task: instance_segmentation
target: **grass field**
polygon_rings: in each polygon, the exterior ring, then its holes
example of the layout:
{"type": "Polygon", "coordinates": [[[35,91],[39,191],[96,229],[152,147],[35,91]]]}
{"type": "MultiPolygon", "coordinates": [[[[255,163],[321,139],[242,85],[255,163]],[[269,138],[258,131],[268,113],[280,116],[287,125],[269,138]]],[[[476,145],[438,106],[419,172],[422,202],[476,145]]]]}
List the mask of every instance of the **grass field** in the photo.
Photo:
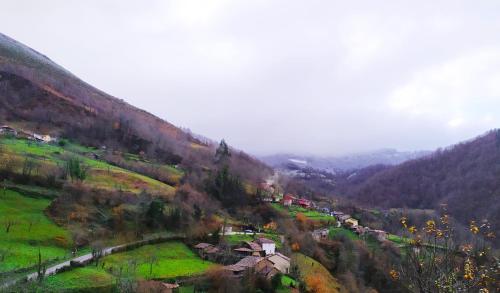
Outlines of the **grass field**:
{"type": "MultiPolygon", "coordinates": [[[[89,154],[100,154],[101,151],[71,143],[66,144],[64,147],[58,145],[38,143],[22,139],[1,138],[0,141],[5,151],[10,158],[17,158],[18,162],[17,166],[15,170],[20,173],[22,168],[22,164],[27,156],[38,162],[38,168],[34,171],[42,173],[47,170],[56,170],[64,167],[67,157],[77,157],[86,165],[91,168],[84,184],[97,188],[108,190],[120,190],[138,193],[146,189],[150,192],[156,194],[171,195],[175,192],[175,188],[156,180],[128,170],[119,167],[113,166],[103,161],[93,159],[87,156],[89,154]]],[[[170,166],[162,166],[163,170],[171,172],[173,179],[182,177],[182,172],[170,166]]]]}
{"type": "Polygon", "coordinates": [[[304,214],[308,219],[312,220],[329,222],[333,225],[336,221],[335,218],[325,214],[319,212],[314,210],[311,210],[296,206],[286,207],[278,203],[272,203],[271,205],[277,210],[283,212],[287,212],[292,217],[296,217],[297,214],[300,213],[304,214]]]}
{"type": "Polygon", "coordinates": [[[4,260],[0,262],[0,272],[8,271],[20,268],[29,267],[36,264],[38,259],[38,250],[40,249],[43,260],[47,260],[65,256],[69,253],[71,245],[71,238],[68,232],[55,224],[45,216],[44,211],[51,201],[45,199],[33,198],[24,196],[17,192],[9,190],[3,191],[3,189],[0,193],[0,236],[0,254],[5,255],[4,260]],[[11,226],[7,234],[7,229],[10,222],[11,226]]]}
{"type": "Polygon", "coordinates": [[[329,230],[329,237],[331,238],[340,237],[344,237],[348,238],[352,240],[356,240],[360,238],[359,237],[357,234],[350,230],[342,227],[336,228],[338,227],[331,227],[329,230]]]}
{"type": "Polygon", "coordinates": [[[45,279],[41,288],[41,292],[51,292],[80,291],[80,290],[93,291],[92,289],[95,289],[111,287],[115,282],[115,278],[110,274],[104,270],[91,266],[81,268],[77,268],[73,270],[50,276],[45,279]]]}
{"type": "Polygon", "coordinates": [[[291,292],[291,288],[298,288],[298,283],[291,277],[287,275],[282,275],[281,280],[281,284],[276,290],[277,293],[286,293],[291,292]]]}
{"type": "MultiPolygon", "coordinates": [[[[92,264],[83,268],[79,268],[48,277],[44,282],[43,289],[47,292],[56,292],[70,290],[76,291],[81,290],[88,290],[94,288],[106,288],[116,283],[116,277],[113,275],[119,275],[120,268],[122,268],[122,275],[138,279],[159,279],[190,276],[196,275],[204,273],[207,269],[216,265],[210,262],[202,260],[185,245],[180,242],[169,242],[161,244],[144,246],[130,251],[115,254],[104,257],[97,268],[92,264]],[[152,270],[152,274],[150,274],[150,259],[154,259],[152,270]],[[109,272],[110,268],[114,273],[109,272]]],[[[186,287],[180,292],[192,292],[192,287],[186,287]]]]}
{"type": "Polygon", "coordinates": [[[405,237],[401,237],[397,235],[391,234],[389,234],[387,238],[389,240],[393,242],[397,245],[401,247],[407,245],[410,241],[411,240],[405,237]]]}
{"type": "Polygon", "coordinates": [[[113,271],[117,271],[121,267],[129,273],[138,277],[148,279],[166,278],[184,276],[190,276],[204,273],[207,269],[215,265],[215,264],[201,259],[185,245],[180,242],[168,242],[163,244],[153,245],[147,245],[131,251],[116,254],[105,257],[102,261],[106,268],[112,267],[113,271]],[[136,269],[132,264],[136,263],[136,269]]]}
{"type": "Polygon", "coordinates": [[[225,238],[226,242],[231,245],[235,245],[239,244],[244,241],[252,241],[258,238],[261,237],[267,238],[274,241],[276,245],[277,249],[282,247],[281,241],[278,235],[274,234],[264,233],[257,233],[255,237],[255,239],[254,238],[253,234],[244,234],[226,235],[225,238]]]}
{"type": "MultiPolygon", "coordinates": [[[[307,286],[307,280],[312,277],[317,278],[321,281],[323,291],[317,291],[320,292],[343,292],[346,290],[342,290],[342,286],[338,282],[329,272],[325,267],[315,260],[311,258],[299,253],[295,253],[292,257],[292,261],[298,266],[302,279],[306,281],[307,286]]],[[[312,287],[308,289],[313,289],[312,287]]]]}

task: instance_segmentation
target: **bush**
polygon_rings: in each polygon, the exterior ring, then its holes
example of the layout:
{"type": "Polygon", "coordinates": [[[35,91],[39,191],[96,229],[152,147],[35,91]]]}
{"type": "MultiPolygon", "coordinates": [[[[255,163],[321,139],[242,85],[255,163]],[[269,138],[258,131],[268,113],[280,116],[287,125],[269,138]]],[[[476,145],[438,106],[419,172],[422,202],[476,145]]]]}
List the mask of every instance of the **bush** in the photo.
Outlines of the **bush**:
{"type": "Polygon", "coordinates": [[[82,181],[86,179],[89,167],[83,164],[83,162],[79,159],[74,157],[69,159],[66,163],[66,170],[70,177],[72,181],[76,180],[78,181],[82,181]]]}

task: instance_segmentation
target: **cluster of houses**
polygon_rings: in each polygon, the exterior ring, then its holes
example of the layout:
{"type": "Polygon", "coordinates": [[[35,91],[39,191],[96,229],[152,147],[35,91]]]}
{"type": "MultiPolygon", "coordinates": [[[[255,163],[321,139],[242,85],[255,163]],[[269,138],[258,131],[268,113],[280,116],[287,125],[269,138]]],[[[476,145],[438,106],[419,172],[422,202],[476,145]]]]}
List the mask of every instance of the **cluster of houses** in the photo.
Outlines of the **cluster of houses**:
{"type": "Polygon", "coordinates": [[[259,189],[264,193],[263,201],[266,202],[282,203],[285,206],[290,206],[295,205],[300,206],[306,208],[311,208],[316,207],[314,203],[310,200],[304,198],[300,198],[295,196],[291,194],[286,194],[280,193],[278,189],[273,185],[266,182],[259,185],[259,189]]]}
{"type": "Polygon", "coordinates": [[[288,207],[294,205],[296,205],[305,208],[310,208],[315,207],[315,206],[314,202],[304,198],[300,198],[296,197],[291,194],[286,194],[283,198],[282,203],[283,205],[288,207]]]}
{"type": "Polygon", "coordinates": [[[262,199],[264,202],[277,203],[281,201],[283,197],[283,194],[279,192],[277,188],[274,187],[274,185],[267,183],[262,183],[258,186],[260,190],[264,195],[262,199]]]}
{"type": "MultiPolygon", "coordinates": [[[[276,251],[276,245],[274,241],[266,238],[261,237],[253,241],[244,241],[241,246],[233,249],[236,254],[242,257],[239,261],[233,264],[225,266],[224,270],[228,271],[231,275],[238,278],[243,276],[245,272],[250,271],[263,276],[268,279],[270,279],[278,273],[288,274],[290,270],[290,258],[276,251]]],[[[215,246],[208,243],[198,243],[195,247],[200,255],[205,258],[208,255],[217,253],[220,250],[215,246]]]]}
{"type": "Polygon", "coordinates": [[[277,253],[272,255],[268,255],[264,257],[258,256],[248,256],[242,259],[233,265],[229,265],[224,267],[225,270],[231,272],[232,276],[239,278],[243,276],[246,271],[250,271],[263,276],[268,279],[270,279],[279,273],[288,274],[290,271],[290,258],[280,253],[277,253]]]}
{"type": "MultiPolygon", "coordinates": [[[[387,240],[388,232],[381,230],[373,229],[359,225],[357,219],[355,219],[348,214],[344,214],[343,212],[333,211],[332,214],[337,220],[337,227],[343,226],[348,229],[360,236],[368,235],[372,236],[379,241],[383,242],[387,240]]],[[[322,229],[317,229],[312,232],[312,237],[317,241],[328,238],[329,230],[327,227],[322,229]]]]}
{"type": "Polygon", "coordinates": [[[2,125],[4,126],[0,126],[0,135],[8,135],[13,136],[18,138],[22,138],[35,141],[37,142],[48,143],[49,143],[56,140],[55,139],[49,135],[45,134],[39,134],[27,131],[21,129],[17,130],[14,128],[7,125],[2,125]]]}

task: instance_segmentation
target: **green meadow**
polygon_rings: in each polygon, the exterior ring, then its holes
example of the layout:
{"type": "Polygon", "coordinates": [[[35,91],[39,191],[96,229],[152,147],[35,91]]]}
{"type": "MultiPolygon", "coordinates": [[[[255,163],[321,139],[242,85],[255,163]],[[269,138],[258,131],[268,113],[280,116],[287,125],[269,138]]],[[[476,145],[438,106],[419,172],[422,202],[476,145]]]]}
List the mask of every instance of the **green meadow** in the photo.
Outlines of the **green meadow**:
{"type": "Polygon", "coordinates": [[[274,241],[276,245],[277,248],[281,248],[282,245],[281,242],[279,235],[266,233],[257,233],[254,238],[254,235],[249,233],[250,234],[240,234],[226,235],[224,238],[227,243],[231,245],[235,245],[239,244],[244,241],[253,241],[260,237],[262,237],[267,238],[274,241]]]}
{"type": "Polygon", "coordinates": [[[115,284],[119,275],[125,278],[142,279],[161,279],[190,276],[201,274],[216,264],[202,260],[185,245],[180,242],[173,241],[161,244],[144,246],[130,251],[118,253],[104,257],[98,266],[91,264],[83,268],[78,268],[65,272],[47,277],[44,281],[42,289],[53,292],[69,290],[73,290],[77,291],[92,288],[96,289],[103,288],[109,288],[115,284]]]}
{"type": "Polygon", "coordinates": [[[0,195],[0,260],[0,272],[33,266],[37,263],[39,250],[44,261],[67,256],[70,251],[72,241],[69,232],[58,226],[54,223],[44,214],[44,210],[48,207],[50,201],[46,199],[27,197],[10,190],[1,190],[0,195]]]}
{"type": "MultiPolygon", "coordinates": [[[[126,169],[111,165],[104,161],[98,160],[91,158],[92,154],[101,155],[103,151],[71,143],[67,143],[63,146],[52,144],[39,143],[23,139],[1,138],[0,142],[6,153],[12,158],[18,158],[19,163],[15,170],[20,173],[22,169],[22,163],[28,157],[34,160],[38,163],[38,168],[35,168],[34,174],[39,174],[43,172],[51,172],[64,167],[66,159],[70,157],[75,157],[80,159],[84,164],[90,168],[85,184],[92,187],[108,190],[121,190],[135,193],[139,193],[146,189],[152,193],[171,195],[175,192],[175,188],[162,182],[126,169]]],[[[164,170],[171,173],[172,178],[179,180],[182,176],[182,172],[170,166],[162,165],[158,165],[164,170]]]]}
{"type": "Polygon", "coordinates": [[[115,254],[106,257],[101,261],[107,269],[111,269],[116,272],[120,270],[144,279],[154,279],[196,275],[204,273],[209,268],[215,265],[211,262],[203,260],[186,246],[180,242],[168,242],[163,244],[151,245],[147,245],[134,250],[115,254]]]}
{"type": "Polygon", "coordinates": [[[359,239],[359,236],[357,234],[350,230],[342,227],[336,228],[338,227],[331,227],[329,230],[329,236],[330,238],[343,237],[353,240],[355,240],[359,239]]]}
{"type": "Polygon", "coordinates": [[[47,277],[43,282],[40,289],[41,292],[81,291],[85,290],[87,292],[96,291],[100,288],[110,288],[115,285],[115,280],[114,276],[105,271],[94,266],[87,266],[89,267],[78,268],[47,277]]]}
{"type": "Polygon", "coordinates": [[[320,221],[324,221],[328,222],[335,223],[335,218],[317,211],[304,208],[297,206],[284,207],[284,206],[278,203],[272,203],[271,205],[277,210],[282,212],[286,212],[292,217],[296,217],[297,214],[300,213],[304,214],[308,219],[313,220],[320,221]]]}
{"type": "Polygon", "coordinates": [[[329,271],[320,263],[313,259],[309,257],[299,253],[295,253],[292,257],[292,261],[296,264],[300,272],[301,277],[307,282],[308,277],[315,277],[321,280],[322,286],[324,290],[320,292],[343,292],[342,285],[338,283],[337,279],[333,277],[329,271]]]}

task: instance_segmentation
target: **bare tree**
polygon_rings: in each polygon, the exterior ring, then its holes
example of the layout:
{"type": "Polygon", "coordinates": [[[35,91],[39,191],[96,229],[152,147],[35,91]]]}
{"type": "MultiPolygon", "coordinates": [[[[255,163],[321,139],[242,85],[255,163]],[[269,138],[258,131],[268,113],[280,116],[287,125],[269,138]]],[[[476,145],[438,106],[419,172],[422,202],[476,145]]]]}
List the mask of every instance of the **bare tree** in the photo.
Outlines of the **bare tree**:
{"type": "Polygon", "coordinates": [[[7,179],[3,179],[1,185],[4,198],[6,196],[7,184],[7,179]]]}
{"type": "Polygon", "coordinates": [[[155,265],[158,261],[158,257],[155,251],[151,251],[148,257],[149,269],[149,275],[150,279],[152,277],[153,269],[153,265],[155,265]]]}
{"type": "Polygon", "coordinates": [[[95,263],[96,268],[97,267],[99,263],[99,260],[103,257],[104,251],[104,246],[102,242],[100,241],[93,241],[95,242],[91,243],[92,257],[95,263]]]}
{"type": "Polygon", "coordinates": [[[46,270],[46,265],[43,264],[42,260],[42,256],[40,247],[39,246],[38,253],[37,272],[37,276],[38,282],[42,283],[45,276],[46,270]]]}
{"type": "Polygon", "coordinates": [[[33,171],[33,170],[38,168],[39,164],[36,160],[27,155],[24,156],[26,156],[23,164],[22,171],[22,175],[28,177],[30,177],[33,171]]]}
{"type": "Polygon", "coordinates": [[[8,234],[13,226],[17,224],[18,223],[14,220],[12,219],[8,219],[4,222],[5,230],[6,234],[8,234]]]}

